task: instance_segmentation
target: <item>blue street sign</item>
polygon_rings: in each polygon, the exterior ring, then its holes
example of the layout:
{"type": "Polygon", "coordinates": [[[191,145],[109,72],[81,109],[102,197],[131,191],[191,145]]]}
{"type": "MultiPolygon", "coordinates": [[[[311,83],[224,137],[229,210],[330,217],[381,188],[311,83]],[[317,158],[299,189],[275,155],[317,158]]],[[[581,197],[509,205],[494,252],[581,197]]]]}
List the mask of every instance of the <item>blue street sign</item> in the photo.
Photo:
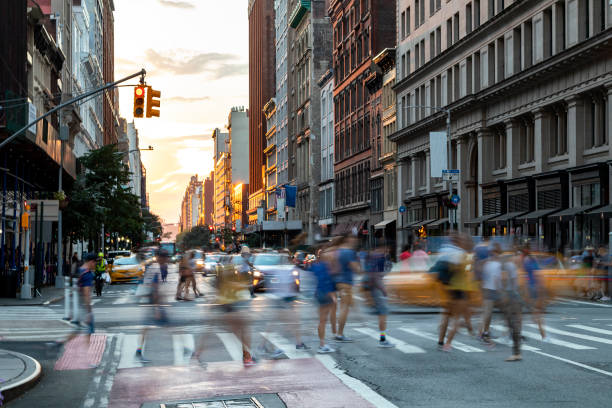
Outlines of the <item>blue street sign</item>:
{"type": "Polygon", "coordinates": [[[399,212],[402,213],[406,212],[406,207],[402,205],[402,206],[399,207],[399,212]]]}
{"type": "Polygon", "coordinates": [[[460,197],[457,195],[453,195],[451,198],[451,202],[456,205],[460,202],[460,197]]]}

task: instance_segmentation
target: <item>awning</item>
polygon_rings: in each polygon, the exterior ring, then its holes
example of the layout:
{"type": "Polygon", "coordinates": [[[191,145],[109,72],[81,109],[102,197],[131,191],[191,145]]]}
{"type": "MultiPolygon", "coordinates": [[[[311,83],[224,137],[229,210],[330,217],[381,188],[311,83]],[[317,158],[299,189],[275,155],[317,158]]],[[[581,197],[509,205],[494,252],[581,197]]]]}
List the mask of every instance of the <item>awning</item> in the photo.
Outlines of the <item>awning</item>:
{"type": "Polygon", "coordinates": [[[432,222],[427,225],[428,228],[438,228],[443,225],[443,224],[448,223],[449,219],[447,218],[441,218],[443,219],[439,219],[432,222]]]}
{"type": "Polygon", "coordinates": [[[412,223],[407,226],[413,228],[422,226],[427,225],[437,220],[433,219],[429,219],[431,220],[423,220],[412,223]]]}
{"type": "Polygon", "coordinates": [[[374,229],[377,230],[381,229],[385,229],[387,225],[388,225],[396,221],[397,220],[390,219],[388,220],[384,220],[374,225],[374,229]]]}
{"type": "Polygon", "coordinates": [[[527,214],[523,216],[517,217],[519,221],[522,221],[530,223],[535,223],[539,221],[539,219],[547,217],[547,216],[556,212],[559,211],[559,208],[554,208],[552,209],[543,209],[534,211],[527,214]]]}
{"type": "Polygon", "coordinates": [[[585,213],[587,215],[598,215],[601,217],[612,217],[612,204],[608,204],[608,205],[590,210],[585,213]]]}
{"type": "Polygon", "coordinates": [[[574,207],[565,209],[550,215],[551,218],[557,218],[564,221],[568,221],[573,219],[577,215],[581,215],[595,209],[600,206],[591,206],[589,207],[583,206],[581,207],[574,207]]]}
{"type": "Polygon", "coordinates": [[[509,221],[527,214],[527,212],[523,211],[519,212],[512,212],[500,215],[500,216],[487,220],[487,223],[492,224],[494,224],[498,222],[507,222],[509,221]]]}
{"type": "Polygon", "coordinates": [[[501,216],[499,215],[501,214],[498,213],[494,214],[489,214],[476,218],[464,223],[464,226],[469,227],[475,227],[480,226],[481,223],[489,220],[496,217],[501,216]]]}

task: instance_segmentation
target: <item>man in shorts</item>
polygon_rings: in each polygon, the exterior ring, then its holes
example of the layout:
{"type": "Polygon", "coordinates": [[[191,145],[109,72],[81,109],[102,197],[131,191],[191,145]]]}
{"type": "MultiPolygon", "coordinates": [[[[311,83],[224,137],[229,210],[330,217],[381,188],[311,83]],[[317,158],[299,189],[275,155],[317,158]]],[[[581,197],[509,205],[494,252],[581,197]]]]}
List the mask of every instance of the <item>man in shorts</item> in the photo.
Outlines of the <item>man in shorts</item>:
{"type": "Polygon", "coordinates": [[[387,296],[383,281],[385,271],[386,259],[386,248],[380,247],[370,253],[368,257],[367,268],[367,273],[363,283],[364,290],[369,294],[371,306],[374,314],[378,316],[378,321],[380,333],[379,343],[379,347],[388,348],[396,347],[394,344],[387,340],[386,335],[387,318],[388,310],[386,296],[387,296]]]}
{"type": "Polygon", "coordinates": [[[336,277],[336,286],[338,294],[340,298],[340,314],[338,324],[338,332],[334,339],[339,342],[352,342],[353,340],[343,335],[350,307],[351,307],[353,302],[353,292],[354,274],[359,273],[360,269],[360,263],[355,250],[357,245],[356,238],[352,236],[347,236],[342,239],[336,252],[339,269],[339,273],[336,277]]]}

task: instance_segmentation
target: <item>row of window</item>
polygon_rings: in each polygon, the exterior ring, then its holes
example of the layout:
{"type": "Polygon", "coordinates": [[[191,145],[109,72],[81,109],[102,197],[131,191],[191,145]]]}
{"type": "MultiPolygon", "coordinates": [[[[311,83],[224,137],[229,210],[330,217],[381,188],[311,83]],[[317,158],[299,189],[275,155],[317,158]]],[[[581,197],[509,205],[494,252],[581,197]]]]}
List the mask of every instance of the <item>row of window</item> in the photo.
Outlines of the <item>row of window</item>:
{"type": "Polygon", "coordinates": [[[370,116],[366,115],[365,117],[359,119],[350,126],[342,127],[336,132],[334,148],[334,156],[338,162],[370,148],[371,141],[370,140],[370,116]]]}
{"type": "Polygon", "coordinates": [[[354,204],[363,203],[370,200],[370,161],[365,161],[349,168],[342,170],[335,174],[336,208],[354,204]]]}

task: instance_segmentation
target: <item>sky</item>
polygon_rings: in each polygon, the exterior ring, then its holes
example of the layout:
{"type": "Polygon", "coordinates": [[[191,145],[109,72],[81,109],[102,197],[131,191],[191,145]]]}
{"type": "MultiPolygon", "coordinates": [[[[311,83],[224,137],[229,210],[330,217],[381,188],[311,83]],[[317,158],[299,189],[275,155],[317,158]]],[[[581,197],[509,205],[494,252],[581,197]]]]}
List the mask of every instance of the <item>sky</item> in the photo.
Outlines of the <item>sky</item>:
{"type": "MultiPolygon", "coordinates": [[[[248,21],[246,0],[115,0],[115,78],[119,79],[143,68],[147,70],[146,83],[161,92],[161,114],[159,118],[136,118],[135,122],[139,135],[141,149],[151,145],[155,150],[142,152],[141,156],[147,172],[147,190],[149,194],[151,211],[157,214],[167,223],[178,223],[182,198],[191,176],[197,174],[201,180],[213,170],[213,152],[212,129],[225,127],[231,106],[248,106],[248,21]]],[[[121,87],[120,92],[120,114],[130,122],[133,120],[133,87],[121,87]]],[[[127,83],[136,84],[136,79],[127,83]]]]}

